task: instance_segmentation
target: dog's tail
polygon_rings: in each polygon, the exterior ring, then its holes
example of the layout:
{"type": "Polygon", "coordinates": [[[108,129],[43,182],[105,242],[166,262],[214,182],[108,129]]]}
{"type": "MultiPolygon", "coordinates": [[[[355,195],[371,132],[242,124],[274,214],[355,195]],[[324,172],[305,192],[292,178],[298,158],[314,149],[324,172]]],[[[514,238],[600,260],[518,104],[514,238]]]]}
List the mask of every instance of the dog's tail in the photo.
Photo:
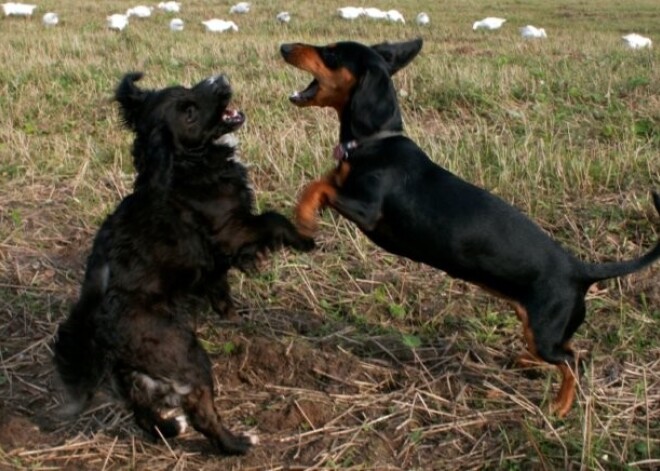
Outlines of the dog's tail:
{"type": "Polygon", "coordinates": [[[55,366],[68,397],[68,402],[60,412],[64,415],[74,415],[81,411],[88,403],[99,384],[105,372],[105,361],[95,341],[95,332],[94,311],[99,308],[108,285],[109,269],[106,263],[88,270],[78,301],[72,308],[68,318],[59,326],[54,346],[54,360],[55,366]]]}
{"type": "MultiPolygon", "coordinates": [[[[585,268],[584,279],[590,284],[602,280],[623,276],[637,271],[648,266],[660,258],[660,241],[658,241],[654,247],[648,252],[639,258],[627,261],[598,264],[585,264],[585,268]]],[[[654,205],[656,210],[660,215],[660,194],[653,192],[652,194],[654,205]]]]}

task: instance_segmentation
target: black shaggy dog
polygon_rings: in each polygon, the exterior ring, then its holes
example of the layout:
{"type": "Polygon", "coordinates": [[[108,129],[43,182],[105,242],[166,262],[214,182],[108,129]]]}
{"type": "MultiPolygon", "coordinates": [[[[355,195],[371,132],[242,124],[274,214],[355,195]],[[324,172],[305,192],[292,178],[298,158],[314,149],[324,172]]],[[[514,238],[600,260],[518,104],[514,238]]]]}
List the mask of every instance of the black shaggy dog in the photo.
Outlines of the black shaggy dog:
{"type": "Polygon", "coordinates": [[[229,454],[244,453],[255,441],[254,437],[234,435],[224,427],[213,401],[214,389],[210,362],[182,308],[187,297],[205,295],[218,313],[231,316],[233,309],[226,275],[230,268],[252,269],[268,251],[284,246],[307,251],[315,246],[312,240],[299,234],[285,217],[272,211],[253,215],[253,196],[245,167],[238,161],[229,134],[239,128],[245,120],[243,113],[227,108],[233,92],[225,76],[214,76],[190,88],[175,86],[155,91],[140,90],[134,83],[143,75],[136,73],[126,75],[115,92],[125,123],[135,134],[133,154],[138,176],[133,191],[103,223],[95,239],[79,298],[65,321],[59,327],[54,347],[56,368],[70,398],[69,413],[79,412],[88,402],[99,385],[108,377],[131,408],[139,426],[155,435],[176,436],[185,428],[186,418],[222,452],[229,454]],[[165,413],[179,407],[185,415],[170,417],[165,413]]]}

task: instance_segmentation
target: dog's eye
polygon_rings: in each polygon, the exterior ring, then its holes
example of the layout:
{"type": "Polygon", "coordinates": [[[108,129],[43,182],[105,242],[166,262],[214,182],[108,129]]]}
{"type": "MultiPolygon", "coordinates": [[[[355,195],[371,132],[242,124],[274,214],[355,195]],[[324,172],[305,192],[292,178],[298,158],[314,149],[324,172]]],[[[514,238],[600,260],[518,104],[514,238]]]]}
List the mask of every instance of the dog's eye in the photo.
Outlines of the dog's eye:
{"type": "Polygon", "coordinates": [[[322,57],[324,62],[327,67],[333,69],[337,68],[339,64],[337,56],[335,52],[334,51],[325,49],[322,53],[322,57]]]}
{"type": "Polygon", "coordinates": [[[197,119],[197,110],[195,106],[190,105],[186,108],[185,113],[185,120],[187,124],[194,123],[197,119]]]}

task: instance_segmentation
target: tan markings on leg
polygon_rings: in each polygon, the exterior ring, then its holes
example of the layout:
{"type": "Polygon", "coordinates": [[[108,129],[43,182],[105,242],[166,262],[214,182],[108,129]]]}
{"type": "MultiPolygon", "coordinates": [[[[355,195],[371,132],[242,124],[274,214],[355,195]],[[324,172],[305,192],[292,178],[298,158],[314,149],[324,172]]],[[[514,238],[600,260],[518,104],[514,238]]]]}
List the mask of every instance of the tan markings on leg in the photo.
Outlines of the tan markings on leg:
{"type": "Polygon", "coordinates": [[[529,325],[528,315],[526,309],[518,303],[514,303],[514,308],[517,316],[521,321],[523,329],[523,336],[527,345],[528,351],[522,354],[519,358],[520,361],[524,362],[545,363],[538,356],[534,339],[533,331],[531,329],[529,325]]]}
{"type": "Polygon", "coordinates": [[[338,167],[334,169],[324,177],[309,184],[303,191],[300,197],[295,211],[297,228],[300,233],[306,236],[312,237],[317,229],[317,216],[318,212],[328,205],[332,204],[336,196],[338,187],[341,187],[348,176],[350,169],[350,165],[345,162],[341,162],[338,167]]]}
{"type": "Polygon", "coordinates": [[[299,200],[295,211],[296,215],[296,224],[299,232],[304,235],[309,237],[313,236],[317,229],[317,213],[327,205],[330,200],[334,199],[336,190],[327,179],[321,179],[310,183],[304,190],[299,200]]]}
{"type": "Polygon", "coordinates": [[[519,368],[541,368],[550,367],[551,365],[529,352],[530,351],[525,351],[516,357],[514,364],[519,368]]]}
{"type": "Polygon", "coordinates": [[[338,167],[331,174],[332,179],[333,179],[335,186],[340,187],[342,186],[347,178],[350,171],[350,165],[346,162],[341,162],[338,167]]]}
{"type": "Polygon", "coordinates": [[[562,375],[562,383],[559,391],[551,407],[551,411],[561,418],[565,417],[570,410],[575,399],[576,375],[572,368],[567,364],[556,365],[562,375]]]}
{"type": "Polygon", "coordinates": [[[515,363],[518,367],[527,368],[538,367],[548,365],[548,364],[537,356],[533,333],[529,325],[528,317],[526,309],[520,304],[516,302],[499,292],[483,285],[478,285],[487,292],[502,299],[509,301],[513,306],[517,316],[521,322],[523,327],[523,334],[528,350],[523,352],[515,359],[515,363]]]}
{"type": "MultiPolygon", "coordinates": [[[[559,391],[556,396],[551,407],[551,411],[561,418],[565,417],[571,409],[575,396],[576,376],[573,370],[567,363],[556,365],[562,376],[562,382],[559,391]]],[[[514,304],[516,312],[523,325],[523,334],[527,343],[529,353],[518,360],[523,362],[545,363],[537,354],[533,333],[530,327],[526,310],[518,304],[514,304]]],[[[570,342],[566,342],[563,347],[567,352],[571,352],[571,346],[570,342]]]]}

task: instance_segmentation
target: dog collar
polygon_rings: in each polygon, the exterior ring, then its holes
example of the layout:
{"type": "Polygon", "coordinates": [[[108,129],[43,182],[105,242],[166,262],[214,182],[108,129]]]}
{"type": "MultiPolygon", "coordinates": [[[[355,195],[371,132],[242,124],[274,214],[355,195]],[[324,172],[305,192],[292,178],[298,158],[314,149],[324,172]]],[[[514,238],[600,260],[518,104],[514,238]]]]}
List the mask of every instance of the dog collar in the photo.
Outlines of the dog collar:
{"type": "Polygon", "coordinates": [[[350,151],[355,149],[362,145],[370,142],[395,136],[402,135],[402,132],[398,131],[382,131],[360,140],[354,139],[343,143],[341,142],[333,148],[333,156],[336,160],[341,161],[348,160],[350,151]]]}

